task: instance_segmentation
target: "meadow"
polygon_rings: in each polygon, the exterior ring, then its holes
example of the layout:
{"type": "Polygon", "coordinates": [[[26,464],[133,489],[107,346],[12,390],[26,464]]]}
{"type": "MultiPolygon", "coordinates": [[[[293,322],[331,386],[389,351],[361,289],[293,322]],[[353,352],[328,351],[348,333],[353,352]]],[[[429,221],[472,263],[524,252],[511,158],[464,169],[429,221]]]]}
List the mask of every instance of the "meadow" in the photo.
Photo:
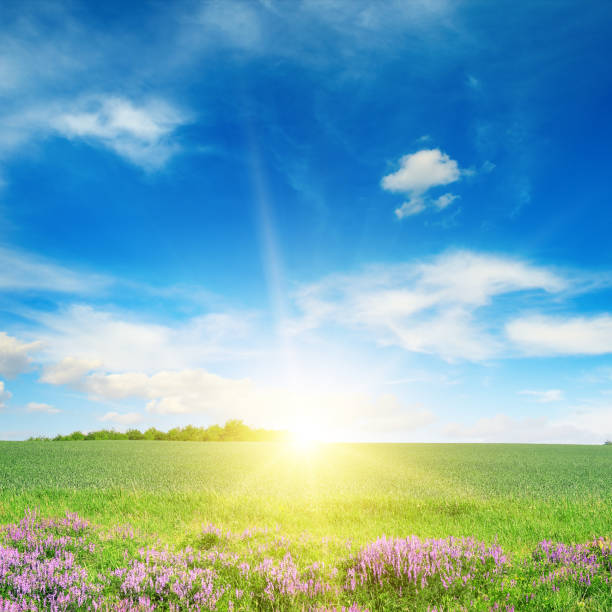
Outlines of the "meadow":
{"type": "Polygon", "coordinates": [[[4,555],[13,555],[13,569],[5,571],[0,601],[7,609],[35,609],[39,601],[63,601],[67,609],[78,600],[64,599],[59,585],[18,590],[24,576],[44,570],[32,569],[32,551],[38,550],[37,562],[60,563],[53,571],[69,572],[59,561],[71,555],[71,567],[79,566],[81,606],[98,598],[115,609],[612,609],[612,446],[569,446],[569,445],[322,444],[311,449],[284,443],[214,442],[96,441],[95,442],[0,442],[0,542],[4,555]],[[20,598],[34,608],[10,608],[20,598]],[[176,586],[181,579],[189,580],[189,586],[176,586]]]}

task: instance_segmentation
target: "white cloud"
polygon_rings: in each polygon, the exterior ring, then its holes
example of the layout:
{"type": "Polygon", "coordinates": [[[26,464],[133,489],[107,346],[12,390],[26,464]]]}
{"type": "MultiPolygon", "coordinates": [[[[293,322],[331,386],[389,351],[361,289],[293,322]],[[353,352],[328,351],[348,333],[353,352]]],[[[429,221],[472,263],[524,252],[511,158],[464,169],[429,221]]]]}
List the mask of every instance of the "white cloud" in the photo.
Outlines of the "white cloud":
{"type": "Polygon", "coordinates": [[[612,406],[600,406],[576,410],[558,418],[538,417],[513,417],[503,414],[479,419],[472,425],[468,426],[456,423],[449,424],[445,429],[445,434],[452,439],[458,441],[485,442],[540,443],[576,443],[599,444],[608,439],[612,439],[612,406]]]}
{"type": "Polygon", "coordinates": [[[438,149],[424,149],[413,154],[403,156],[400,160],[400,169],[395,172],[384,177],[381,183],[384,189],[393,192],[414,193],[423,193],[434,186],[448,184],[459,180],[461,174],[457,162],[438,149]]]}
{"type": "Polygon", "coordinates": [[[75,357],[67,357],[58,363],[49,364],[44,367],[40,380],[43,382],[56,385],[69,384],[73,384],[79,381],[87,374],[94,370],[101,368],[103,366],[102,361],[82,359],[75,357]]]}
{"type": "Polygon", "coordinates": [[[106,147],[135,164],[149,170],[154,170],[164,165],[170,157],[178,151],[180,147],[172,137],[175,129],[187,121],[187,117],[166,101],[155,99],[138,104],[128,99],[106,95],[87,99],[75,105],[69,112],[62,113],[50,119],[51,127],[64,136],[71,139],[79,139],[106,147]]]}
{"type": "Polygon", "coordinates": [[[432,204],[439,209],[442,210],[447,207],[453,202],[461,196],[450,193],[445,193],[432,201],[432,204]]]}
{"type": "Polygon", "coordinates": [[[479,360],[499,354],[503,339],[494,333],[486,319],[478,316],[482,307],[487,306],[498,296],[520,292],[542,290],[553,294],[567,288],[567,281],[551,271],[513,258],[459,251],[444,254],[428,262],[374,267],[353,275],[333,276],[316,283],[302,287],[294,299],[303,316],[290,324],[289,331],[297,333],[329,323],[364,331],[382,345],[396,345],[410,351],[437,354],[448,360],[463,359],[479,360]]]}
{"type": "Polygon", "coordinates": [[[31,290],[51,292],[86,294],[96,293],[102,290],[113,282],[109,278],[99,275],[81,273],[53,263],[34,255],[0,247],[0,290],[17,291],[27,291],[31,290]]]}
{"type": "Polygon", "coordinates": [[[400,219],[423,211],[430,203],[441,210],[451,204],[458,196],[448,192],[433,201],[425,195],[431,188],[456,182],[461,178],[462,173],[456,161],[438,149],[424,149],[415,153],[403,156],[400,160],[400,168],[395,172],[383,177],[381,185],[386,191],[403,193],[409,195],[410,199],[394,212],[400,219]]]}
{"type": "Polygon", "coordinates": [[[106,412],[99,420],[103,422],[109,422],[116,423],[122,425],[133,425],[142,421],[143,419],[141,413],[131,412],[126,413],[112,412],[106,412]]]}
{"type": "Polygon", "coordinates": [[[8,391],[6,389],[3,381],[0,381],[0,409],[4,408],[6,407],[6,403],[12,396],[12,394],[8,391]]]}
{"type": "Polygon", "coordinates": [[[549,293],[558,293],[568,288],[569,282],[555,272],[544,267],[533,265],[516,257],[481,254],[469,251],[457,251],[444,254],[436,258],[431,262],[418,265],[416,268],[421,277],[421,284],[429,290],[439,289],[442,298],[474,305],[484,305],[497,295],[533,289],[540,289],[549,293]]]}
{"type": "Polygon", "coordinates": [[[548,403],[552,402],[561,401],[564,399],[562,390],[556,389],[552,389],[550,390],[541,391],[535,390],[523,390],[518,392],[519,394],[533,397],[535,401],[542,403],[548,403]]]}
{"type": "Polygon", "coordinates": [[[45,346],[44,359],[47,364],[43,373],[43,381],[57,384],[68,383],[83,370],[99,368],[99,362],[109,371],[129,371],[135,369],[146,372],[154,372],[163,369],[183,369],[228,359],[239,360],[252,354],[248,347],[252,334],[250,313],[211,313],[194,317],[183,322],[168,324],[152,322],[124,312],[99,310],[86,305],[74,305],[66,309],[56,312],[41,312],[32,314],[40,328],[32,332],[32,336],[42,340],[45,346]]]}
{"type": "Polygon", "coordinates": [[[411,325],[401,321],[388,321],[388,328],[392,335],[388,338],[379,340],[382,345],[398,345],[407,350],[414,352],[439,354],[444,360],[468,359],[474,361],[484,360],[498,354],[501,348],[499,342],[489,334],[483,326],[475,322],[472,315],[468,310],[461,308],[448,308],[411,325]]]}
{"type": "Polygon", "coordinates": [[[50,405],[45,403],[30,402],[26,406],[26,411],[30,413],[39,413],[56,414],[61,412],[61,410],[50,405]]]}
{"type": "Polygon", "coordinates": [[[162,98],[154,98],[138,101],[109,94],[79,96],[73,99],[53,99],[42,104],[26,106],[0,116],[5,127],[0,137],[0,159],[5,158],[27,145],[55,136],[106,148],[133,164],[149,171],[158,170],[174,155],[180,151],[181,147],[176,137],[176,129],[190,120],[186,114],[162,98]]]}
{"type": "Polygon", "coordinates": [[[530,355],[595,355],[612,353],[612,317],[606,313],[598,316],[586,317],[569,317],[531,316],[518,318],[508,323],[506,329],[507,336],[526,353],[530,355]]]}
{"type": "Polygon", "coordinates": [[[31,364],[32,360],[29,353],[39,350],[41,346],[39,342],[25,343],[20,341],[4,332],[0,332],[0,375],[8,378],[12,378],[28,370],[31,364]]]}
{"type": "Polygon", "coordinates": [[[416,215],[422,212],[426,209],[426,202],[422,197],[418,196],[413,196],[411,199],[405,202],[398,208],[394,211],[396,215],[400,220],[406,217],[416,215]]]}

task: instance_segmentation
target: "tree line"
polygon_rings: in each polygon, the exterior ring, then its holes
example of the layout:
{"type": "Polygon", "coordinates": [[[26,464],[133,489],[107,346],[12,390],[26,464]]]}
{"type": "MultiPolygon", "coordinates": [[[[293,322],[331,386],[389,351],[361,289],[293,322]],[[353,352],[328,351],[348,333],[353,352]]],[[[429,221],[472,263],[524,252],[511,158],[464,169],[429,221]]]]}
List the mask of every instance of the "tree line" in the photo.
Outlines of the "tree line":
{"type": "Polygon", "coordinates": [[[103,429],[86,433],[75,431],[66,435],[58,435],[52,438],[48,437],[30,437],[29,441],[77,441],[100,440],[149,440],[172,441],[199,441],[203,442],[212,441],[286,441],[290,438],[289,432],[282,430],[271,430],[251,428],[241,420],[233,419],[227,421],[224,426],[214,425],[205,428],[188,425],[184,427],[176,427],[164,432],[152,427],[143,432],[137,429],[129,429],[123,433],[110,429],[103,429]]]}

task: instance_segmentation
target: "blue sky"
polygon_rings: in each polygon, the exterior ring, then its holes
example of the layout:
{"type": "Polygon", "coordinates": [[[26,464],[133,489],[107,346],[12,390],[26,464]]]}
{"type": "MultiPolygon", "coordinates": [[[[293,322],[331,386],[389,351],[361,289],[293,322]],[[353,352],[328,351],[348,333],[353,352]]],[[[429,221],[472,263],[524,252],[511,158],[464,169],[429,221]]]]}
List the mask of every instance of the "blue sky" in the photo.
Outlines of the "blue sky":
{"type": "Polygon", "coordinates": [[[4,2],[0,18],[0,438],[13,439],[106,427],[206,425],[240,417],[251,425],[305,430],[322,439],[392,441],[486,441],[599,443],[612,436],[612,340],[609,182],[612,92],[609,3],[548,2],[344,1],[206,0],[168,3],[4,2]]]}

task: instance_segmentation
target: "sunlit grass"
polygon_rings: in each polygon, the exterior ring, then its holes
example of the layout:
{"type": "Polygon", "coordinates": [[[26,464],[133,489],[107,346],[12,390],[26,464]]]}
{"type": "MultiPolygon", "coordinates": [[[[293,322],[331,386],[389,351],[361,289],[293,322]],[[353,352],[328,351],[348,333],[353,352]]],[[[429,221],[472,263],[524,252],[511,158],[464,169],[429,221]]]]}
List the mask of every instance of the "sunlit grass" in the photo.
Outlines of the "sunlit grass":
{"type": "MultiPolygon", "coordinates": [[[[210,523],[235,534],[256,526],[287,539],[303,564],[320,562],[340,566],[361,547],[383,535],[400,538],[414,534],[422,538],[471,537],[486,543],[497,541],[507,553],[529,556],[541,540],[581,543],[612,534],[611,448],[589,446],[325,444],[306,437],[303,443],[73,442],[0,443],[0,523],[20,520],[27,508],[37,508],[42,516],[59,516],[73,511],[105,529],[115,529],[117,525],[129,525],[136,531],[138,545],[202,546],[202,526],[210,523]]],[[[95,562],[102,566],[122,557],[121,542],[107,550],[109,557],[95,562]]],[[[376,609],[364,591],[362,602],[376,609]]],[[[576,603],[574,590],[567,600],[576,603]]]]}
{"type": "Polygon", "coordinates": [[[73,443],[0,443],[0,520],[18,520],[26,507],[40,507],[46,515],[72,510],[100,523],[130,522],[169,541],[178,540],[205,521],[236,528],[279,525],[291,535],[306,531],[323,537],[331,532],[361,542],[383,535],[441,537],[448,535],[471,535],[487,541],[496,537],[510,550],[525,550],[547,537],[573,542],[612,533],[611,447],[490,445],[382,445],[324,444],[306,445],[303,450],[293,444],[132,442],[77,442],[73,443]]]}

